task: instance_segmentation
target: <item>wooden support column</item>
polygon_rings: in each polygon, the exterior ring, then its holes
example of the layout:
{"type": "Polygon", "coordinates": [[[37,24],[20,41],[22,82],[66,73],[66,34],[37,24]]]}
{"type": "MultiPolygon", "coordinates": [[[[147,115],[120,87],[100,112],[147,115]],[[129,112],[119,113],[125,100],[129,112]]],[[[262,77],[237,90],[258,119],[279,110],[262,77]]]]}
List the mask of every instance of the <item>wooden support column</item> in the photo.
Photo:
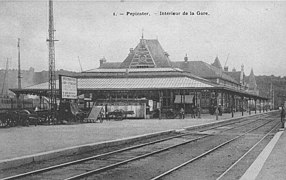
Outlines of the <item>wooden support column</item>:
{"type": "Polygon", "coordinates": [[[251,98],[249,98],[248,101],[248,105],[249,115],[251,115],[251,107],[250,106],[251,98]]]}
{"type": "Polygon", "coordinates": [[[259,110],[261,114],[261,99],[259,99],[259,103],[260,107],[259,110]]]}
{"type": "Polygon", "coordinates": [[[257,99],[254,99],[255,103],[255,115],[257,112],[257,107],[256,109],[257,103],[256,104],[257,99]]]}
{"type": "Polygon", "coordinates": [[[262,102],[262,112],[264,112],[264,104],[265,104],[263,99],[262,102]]]}
{"type": "Polygon", "coordinates": [[[216,104],[215,114],[216,116],[216,120],[218,120],[218,112],[219,114],[218,107],[219,103],[218,100],[219,102],[218,96],[218,92],[217,91],[215,92],[216,104]]]}
{"type": "Polygon", "coordinates": [[[196,108],[198,104],[197,101],[197,91],[195,89],[195,104],[196,108]]]}
{"type": "Polygon", "coordinates": [[[223,101],[224,97],[224,93],[222,91],[221,93],[221,104],[220,102],[222,109],[224,106],[224,102],[223,101]]]}
{"type": "Polygon", "coordinates": [[[159,110],[159,119],[163,118],[162,117],[162,105],[163,99],[162,95],[163,93],[160,89],[159,94],[159,100],[160,106],[158,110],[159,110]]]}
{"type": "Polygon", "coordinates": [[[242,116],[244,116],[244,98],[245,97],[241,96],[241,108],[242,116]]]}
{"type": "Polygon", "coordinates": [[[201,100],[202,94],[200,90],[199,97],[199,103],[197,107],[198,109],[198,118],[201,118],[201,100]]]}
{"type": "Polygon", "coordinates": [[[230,114],[231,112],[231,102],[230,93],[227,93],[227,102],[226,100],[227,104],[227,107],[229,111],[230,114]]]}
{"type": "Polygon", "coordinates": [[[234,117],[234,109],[235,103],[235,99],[234,95],[230,95],[232,96],[232,102],[231,109],[232,117],[234,117]]]}
{"type": "Polygon", "coordinates": [[[145,102],[144,101],[143,106],[144,112],[143,113],[144,119],[147,119],[146,107],[147,107],[145,102]]]}
{"type": "Polygon", "coordinates": [[[184,88],[183,93],[183,106],[185,113],[186,111],[185,98],[185,93],[186,95],[185,90],[184,88]]]}
{"type": "Polygon", "coordinates": [[[262,101],[263,105],[263,112],[265,112],[265,100],[262,101]]]}
{"type": "Polygon", "coordinates": [[[170,104],[172,109],[174,109],[174,94],[173,90],[170,90],[170,104]]]}

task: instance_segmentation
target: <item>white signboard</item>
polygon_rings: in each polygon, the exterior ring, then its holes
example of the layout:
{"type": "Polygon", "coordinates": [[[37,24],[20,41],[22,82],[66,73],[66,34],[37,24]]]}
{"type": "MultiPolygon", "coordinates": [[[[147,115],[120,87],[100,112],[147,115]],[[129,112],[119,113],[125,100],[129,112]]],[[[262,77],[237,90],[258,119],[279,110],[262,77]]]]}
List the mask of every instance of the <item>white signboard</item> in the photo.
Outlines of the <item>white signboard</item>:
{"type": "Polygon", "coordinates": [[[63,99],[77,99],[77,78],[69,77],[65,76],[61,76],[61,85],[62,89],[61,92],[63,94],[61,94],[63,99]]]}

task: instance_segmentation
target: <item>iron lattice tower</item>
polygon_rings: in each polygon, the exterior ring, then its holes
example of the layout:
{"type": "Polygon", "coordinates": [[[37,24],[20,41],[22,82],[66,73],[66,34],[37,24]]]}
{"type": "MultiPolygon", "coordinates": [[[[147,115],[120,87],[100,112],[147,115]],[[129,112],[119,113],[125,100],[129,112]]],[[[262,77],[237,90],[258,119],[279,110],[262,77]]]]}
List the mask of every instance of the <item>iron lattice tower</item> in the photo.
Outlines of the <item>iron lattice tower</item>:
{"type": "Polygon", "coordinates": [[[54,29],[53,9],[53,1],[51,0],[49,0],[49,31],[48,29],[49,35],[49,39],[47,39],[49,48],[49,88],[50,92],[49,96],[50,102],[50,108],[53,113],[56,109],[56,83],[55,64],[55,50],[54,41],[55,43],[54,34],[55,30],[54,29]]]}

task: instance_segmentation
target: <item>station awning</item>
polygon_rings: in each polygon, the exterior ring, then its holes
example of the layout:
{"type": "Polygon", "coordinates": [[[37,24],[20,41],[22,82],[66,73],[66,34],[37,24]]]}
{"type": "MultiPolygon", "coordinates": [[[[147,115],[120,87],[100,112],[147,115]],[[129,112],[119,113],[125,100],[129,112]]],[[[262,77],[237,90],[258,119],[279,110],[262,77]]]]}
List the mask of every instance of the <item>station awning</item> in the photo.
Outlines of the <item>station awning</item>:
{"type": "MultiPolygon", "coordinates": [[[[146,77],[142,78],[132,77],[122,77],[118,78],[112,77],[113,78],[92,77],[78,78],[78,91],[93,91],[108,90],[106,91],[119,90],[153,90],[174,89],[205,90],[209,89],[210,90],[227,91],[239,95],[253,98],[262,99],[268,99],[257,95],[254,95],[244,91],[233,89],[230,87],[220,86],[211,82],[207,81],[200,80],[195,78],[183,76],[177,77],[146,77]]],[[[43,83],[22,88],[23,89],[11,89],[14,93],[23,94],[37,94],[47,95],[49,91],[49,86],[48,82],[43,83]]],[[[56,89],[58,92],[59,84],[59,80],[56,83],[56,89]]],[[[185,99],[186,102],[190,102],[189,97],[186,97],[189,99],[185,99]]]]}
{"type": "MultiPolygon", "coordinates": [[[[202,82],[188,77],[168,77],[164,78],[160,77],[161,78],[78,78],[78,89],[81,90],[138,90],[167,89],[187,89],[198,88],[212,88],[216,86],[209,83],[202,82]]],[[[33,90],[48,90],[49,86],[48,82],[42,83],[37,85],[29,86],[22,89],[22,91],[33,90]]],[[[56,84],[57,90],[59,86],[59,83],[57,80],[56,84]]]]}

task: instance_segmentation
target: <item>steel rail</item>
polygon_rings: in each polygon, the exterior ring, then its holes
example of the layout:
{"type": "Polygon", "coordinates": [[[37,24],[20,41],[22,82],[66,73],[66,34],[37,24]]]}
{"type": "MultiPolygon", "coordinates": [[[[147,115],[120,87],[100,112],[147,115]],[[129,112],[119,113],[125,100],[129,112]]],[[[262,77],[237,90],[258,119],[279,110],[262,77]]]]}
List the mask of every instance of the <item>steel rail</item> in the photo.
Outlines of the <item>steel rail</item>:
{"type": "Polygon", "coordinates": [[[271,121],[271,120],[257,127],[250,130],[227,141],[203,153],[198,156],[187,161],[169,170],[151,179],[152,180],[156,180],[161,178],[181,168],[186,165],[191,163],[209,154],[229,143],[236,140],[241,137],[261,127],[273,121],[271,121]]]}
{"type": "MultiPolygon", "coordinates": [[[[255,120],[254,118],[253,122],[257,120],[257,119],[261,119],[260,120],[267,118],[265,117],[255,116],[255,120]]],[[[215,129],[218,127],[222,127],[220,126],[215,126],[211,128],[206,129],[208,130],[215,129]]],[[[248,120],[250,119],[246,119],[238,122],[237,123],[243,122],[248,120]]],[[[222,125],[225,126],[230,124],[234,124],[232,122],[230,123],[222,125]]],[[[204,129],[200,131],[198,132],[206,131],[204,129]]]]}
{"type": "MultiPolygon", "coordinates": [[[[132,158],[116,163],[100,168],[93,170],[80,174],[64,179],[67,180],[73,180],[83,178],[91,175],[94,174],[111,169],[130,162],[135,161],[140,159],[145,158],[149,156],[163,152],[171,149],[177,147],[184,145],[197,140],[200,139],[210,136],[212,135],[205,135],[205,136],[190,140],[184,142],[179,144],[170,146],[159,150],[155,151],[142,155],[132,158]]],[[[263,126],[268,123],[269,123],[273,121],[268,121],[257,128],[263,126]]],[[[256,128],[249,131],[249,132],[253,131],[253,130],[258,129],[256,128]]],[[[236,128],[235,126],[234,128],[236,128]]],[[[229,130],[228,128],[227,130],[229,130]]]]}
{"type": "Polygon", "coordinates": [[[117,150],[101,154],[85,158],[77,160],[64,163],[57,165],[52,166],[36,170],[20,174],[15,175],[0,179],[1,180],[10,180],[36,174],[41,173],[59,168],[62,168],[67,166],[76,164],[102,157],[118,153],[134,149],[157,143],[180,137],[185,136],[191,135],[193,133],[185,133],[187,134],[183,134],[170,137],[162,139],[147,143],[145,143],[129,147],[124,148],[117,150]]]}
{"type": "MultiPolygon", "coordinates": [[[[194,133],[192,132],[188,133],[186,133],[170,137],[165,138],[151,142],[147,143],[145,143],[129,147],[128,147],[113,151],[97,155],[81,159],[60,164],[43,168],[36,170],[19,174],[7,177],[0,179],[1,180],[9,180],[26,177],[27,176],[38,174],[49,171],[59,168],[61,168],[72,165],[81,163],[87,161],[106,156],[134,149],[150,145],[158,143],[172,139],[181,137],[191,135],[194,133]]],[[[247,125],[254,122],[257,122],[257,119],[254,120],[237,126],[221,131],[223,132],[236,128],[247,125]]],[[[220,125],[214,127],[208,128],[205,130],[213,129],[225,126],[232,124],[241,123],[241,120],[240,122],[232,122],[220,125]]],[[[190,142],[194,141],[211,136],[213,135],[211,134],[207,135],[205,135],[201,137],[193,139],[190,142]]],[[[248,120],[246,120],[242,121],[243,122],[248,120]]],[[[189,143],[187,140],[186,143],[189,143]]]]}
{"type": "Polygon", "coordinates": [[[258,145],[259,145],[261,141],[262,141],[267,137],[268,137],[269,134],[278,127],[279,124],[280,126],[280,122],[278,122],[272,129],[255,144],[246,152],[235,162],[227,169],[215,180],[219,180],[224,177],[226,173],[227,173],[237,164],[247,155],[258,145]]]}

